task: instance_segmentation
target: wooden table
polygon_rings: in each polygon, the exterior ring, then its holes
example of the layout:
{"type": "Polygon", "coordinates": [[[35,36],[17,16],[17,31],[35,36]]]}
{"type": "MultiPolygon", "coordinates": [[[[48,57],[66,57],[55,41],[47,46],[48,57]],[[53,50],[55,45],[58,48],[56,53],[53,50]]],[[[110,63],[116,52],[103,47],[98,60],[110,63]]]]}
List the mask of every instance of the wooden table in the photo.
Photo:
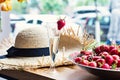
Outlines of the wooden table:
{"type": "Polygon", "coordinates": [[[63,67],[60,67],[56,68],[56,73],[51,73],[49,69],[48,71],[48,67],[47,69],[42,69],[30,70],[26,70],[29,72],[40,75],[44,76],[57,80],[101,80],[99,78],[89,73],[77,66],[67,66],[63,67]]]}
{"type": "Polygon", "coordinates": [[[54,73],[48,72],[51,71],[47,68],[37,69],[30,69],[23,71],[9,70],[4,70],[0,71],[0,74],[6,75],[12,77],[16,79],[14,80],[19,80],[17,79],[22,80],[100,80],[99,78],[91,74],[80,68],[76,66],[67,66],[63,67],[60,67],[56,68],[56,71],[58,72],[54,73]]]}

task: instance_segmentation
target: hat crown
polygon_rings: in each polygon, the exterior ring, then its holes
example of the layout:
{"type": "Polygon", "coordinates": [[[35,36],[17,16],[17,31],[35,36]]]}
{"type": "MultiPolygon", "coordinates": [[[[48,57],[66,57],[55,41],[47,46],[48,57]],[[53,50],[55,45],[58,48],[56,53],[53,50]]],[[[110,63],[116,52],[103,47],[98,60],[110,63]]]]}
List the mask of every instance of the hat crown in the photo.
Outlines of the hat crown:
{"type": "Polygon", "coordinates": [[[43,27],[31,27],[29,28],[28,28],[24,30],[21,31],[21,33],[20,31],[16,37],[15,43],[15,47],[18,48],[42,48],[50,46],[49,45],[49,41],[47,32],[47,28],[43,27]]]}

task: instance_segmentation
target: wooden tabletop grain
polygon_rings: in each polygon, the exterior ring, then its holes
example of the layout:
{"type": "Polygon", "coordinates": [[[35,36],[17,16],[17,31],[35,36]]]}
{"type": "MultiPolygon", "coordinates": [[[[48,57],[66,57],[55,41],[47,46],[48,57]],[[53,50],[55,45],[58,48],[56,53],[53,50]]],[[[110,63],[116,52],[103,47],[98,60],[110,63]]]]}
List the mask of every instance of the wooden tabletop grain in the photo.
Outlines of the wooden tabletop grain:
{"type": "Polygon", "coordinates": [[[63,67],[58,67],[56,68],[56,72],[54,73],[50,72],[52,71],[48,69],[50,68],[31,69],[28,69],[24,71],[25,70],[2,70],[0,71],[0,75],[5,76],[3,75],[8,76],[13,78],[15,78],[10,80],[100,80],[99,78],[89,73],[77,66],[65,66],[63,67]]]}
{"type": "Polygon", "coordinates": [[[60,67],[56,68],[56,72],[55,73],[49,72],[52,70],[47,69],[49,68],[43,69],[44,68],[41,69],[27,70],[29,72],[40,75],[44,76],[57,80],[101,80],[99,78],[89,73],[77,66],[66,66],[64,67],[60,67]]]}

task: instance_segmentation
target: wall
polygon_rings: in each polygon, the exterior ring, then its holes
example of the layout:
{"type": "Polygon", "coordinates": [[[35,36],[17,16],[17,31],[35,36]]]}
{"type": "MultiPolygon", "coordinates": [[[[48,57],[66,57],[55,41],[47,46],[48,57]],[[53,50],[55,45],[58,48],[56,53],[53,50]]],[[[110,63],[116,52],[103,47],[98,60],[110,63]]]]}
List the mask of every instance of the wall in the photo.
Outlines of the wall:
{"type": "Polygon", "coordinates": [[[4,38],[8,38],[10,35],[11,31],[10,22],[10,17],[9,19],[10,12],[5,12],[1,11],[1,26],[0,24],[2,31],[1,33],[0,31],[0,41],[4,39],[4,38]]]}

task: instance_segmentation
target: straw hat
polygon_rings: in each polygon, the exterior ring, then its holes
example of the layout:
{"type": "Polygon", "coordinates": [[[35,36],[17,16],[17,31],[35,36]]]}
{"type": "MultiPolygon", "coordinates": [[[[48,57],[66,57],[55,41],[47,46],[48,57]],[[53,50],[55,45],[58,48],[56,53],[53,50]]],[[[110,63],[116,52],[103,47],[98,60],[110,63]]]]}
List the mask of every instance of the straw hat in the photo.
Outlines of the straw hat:
{"type": "MultiPolygon", "coordinates": [[[[17,36],[16,37],[14,46],[13,46],[7,50],[8,54],[2,57],[1,57],[0,61],[0,65],[1,69],[11,69],[28,68],[33,68],[46,67],[50,66],[51,62],[51,59],[49,55],[49,44],[47,30],[45,27],[31,27],[29,28],[28,28],[19,32],[17,36]]],[[[58,54],[63,52],[58,51],[60,52],[57,54],[56,59],[56,63],[55,61],[56,66],[69,64],[70,63],[71,65],[71,62],[64,60],[63,59],[63,54],[59,54],[61,55],[58,54]],[[62,57],[57,57],[60,56],[62,57]]]]}
{"type": "MultiPolygon", "coordinates": [[[[52,62],[51,63],[51,59],[49,55],[49,41],[47,31],[48,30],[44,27],[31,27],[26,29],[18,33],[15,40],[14,46],[10,47],[7,51],[7,55],[3,56],[4,57],[0,56],[0,68],[3,69],[19,69],[24,68],[22,69],[29,68],[36,68],[45,67],[49,67],[52,62]]],[[[66,65],[70,65],[73,63],[68,60],[68,56],[72,53],[80,50],[81,46],[80,36],[78,36],[78,32],[76,33],[75,33],[76,31],[71,28],[67,29],[63,29],[60,37],[59,50],[58,54],[56,54],[55,63],[56,66],[66,65]]]]}

